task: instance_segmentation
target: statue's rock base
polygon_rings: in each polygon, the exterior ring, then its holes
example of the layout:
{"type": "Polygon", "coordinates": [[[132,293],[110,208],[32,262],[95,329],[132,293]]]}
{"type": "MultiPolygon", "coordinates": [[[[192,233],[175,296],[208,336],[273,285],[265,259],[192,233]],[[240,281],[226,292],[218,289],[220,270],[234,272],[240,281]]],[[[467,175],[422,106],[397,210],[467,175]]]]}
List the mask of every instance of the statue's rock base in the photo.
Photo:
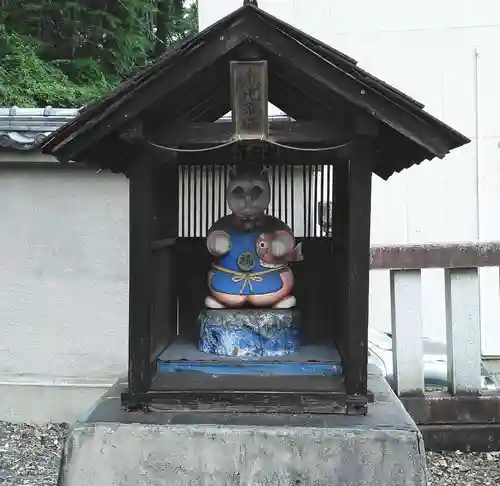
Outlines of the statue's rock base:
{"type": "Polygon", "coordinates": [[[204,352],[222,356],[254,357],[271,356],[283,356],[297,351],[299,346],[299,316],[297,310],[285,309],[232,309],[214,310],[202,310],[199,315],[200,332],[199,349],[204,352]]]}
{"type": "Polygon", "coordinates": [[[127,384],[119,383],[104,396],[86,419],[73,427],[65,444],[59,486],[108,486],[112,485],[163,486],[209,485],[214,486],[339,486],[426,486],[425,457],[421,433],[381,375],[368,374],[368,388],[374,392],[374,403],[369,405],[367,416],[304,414],[248,414],[183,411],[175,413],[152,411],[146,413],[121,411],[120,394],[127,384]]]}

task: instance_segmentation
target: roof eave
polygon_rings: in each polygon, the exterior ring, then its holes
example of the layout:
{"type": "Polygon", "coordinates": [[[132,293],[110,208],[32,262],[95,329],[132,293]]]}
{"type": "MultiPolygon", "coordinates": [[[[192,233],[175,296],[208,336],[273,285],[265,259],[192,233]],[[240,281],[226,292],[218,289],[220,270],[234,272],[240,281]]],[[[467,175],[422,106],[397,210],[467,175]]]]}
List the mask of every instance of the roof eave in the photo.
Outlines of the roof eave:
{"type": "MultiPolygon", "coordinates": [[[[267,33],[279,43],[294,42],[294,49],[298,52],[302,48],[302,55],[309,55],[311,63],[322,71],[322,79],[327,79],[328,74],[341,76],[346,89],[348,80],[361,88],[362,96],[351,87],[345,94],[337,85],[337,95],[342,96],[350,103],[362,109],[419,147],[415,152],[416,161],[405,163],[403,168],[419,163],[426,159],[416,155],[423,149],[429,153],[430,158],[443,158],[449,151],[469,143],[469,139],[422,110],[423,105],[368,74],[356,66],[355,61],[330,48],[328,58],[324,57],[328,46],[320,45],[323,54],[316,53],[293,37],[302,36],[310,41],[320,42],[250,4],[239,9],[186,42],[177,50],[135,76],[118,88],[109,96],[87,108],[72,122],[58,129],[42,146],[42,151],[64,159],[79,157],[80,153],[114,131],[141,112],[137,110],[133,111],[130,107],[134,98],[139,97],[164,79],[165,72],[176,68],[176,62],[183,59],[184,52],[196,46],[198,50],[225,38],[221,34],[236,23],[251,22],[245,26],[247,33],[241,27],[239,43],[251,39],[265,49],[266,45],[262,36],[267,33]],[[254,33],[253,29],[260,18],[262,23],[259,27],[272,30],[254,33]],[[271,23],[289,31],[279,38],[284,33],[275,31],[271,23]],[[345,70],[334,62],[334,58],[345,64],[345,70]],[[84,137],[85,143],[77,143],[84,137]],[[244,11],[254,14],[247,16],[244,11]],[[100,136],[96,135],[98,127],[100,136]]],[[[396,164],[386,170],[391,174],[399,170],[396,164]]],[[[284,62],[294,62],[283,56],[284,62]]],[[[142,111],[151,105],[141,105],[142,111]]],[[[303,67],[303,72],[308,75],[308,71],[303,67]]],[[[335,82],[327,85],[335,87],[335,82]]]]}

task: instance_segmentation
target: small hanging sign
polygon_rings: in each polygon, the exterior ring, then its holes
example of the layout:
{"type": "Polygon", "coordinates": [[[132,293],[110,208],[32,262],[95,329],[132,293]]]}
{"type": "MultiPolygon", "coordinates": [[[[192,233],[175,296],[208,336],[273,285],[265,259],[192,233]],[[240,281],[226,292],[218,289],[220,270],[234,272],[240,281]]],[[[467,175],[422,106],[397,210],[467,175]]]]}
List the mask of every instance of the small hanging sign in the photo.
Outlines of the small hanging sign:
{"type": "Polygon", "coordinates": [[[264,140],[268,138],[269,129],[268,116],[268,84],[267,61],[232,61],[230,65],[233,127],[235,136],[243,140],[264,140]]]}

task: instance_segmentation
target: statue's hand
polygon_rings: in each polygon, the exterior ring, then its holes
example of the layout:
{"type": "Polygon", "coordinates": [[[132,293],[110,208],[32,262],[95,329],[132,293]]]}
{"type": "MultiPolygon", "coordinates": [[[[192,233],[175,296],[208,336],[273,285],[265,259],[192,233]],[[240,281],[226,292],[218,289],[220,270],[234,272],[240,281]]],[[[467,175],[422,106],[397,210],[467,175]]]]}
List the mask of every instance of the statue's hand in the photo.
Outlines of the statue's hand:
{"type": "Polygon", "coordinates": [[[230,236],[226,232],[217,230],[210,233],[207,237],[207,247],[210,253],[216,256],[222,256],[228,253],[230,249],[230,236]]]}
{"type": "Polygon", "coordinates": [[[278,231],[275,235],[272,241],[271,246],[271,251],[272,255],[276,258],[281,258],[288,254],[292,252],[294,247],[294,237],[287,232],[283,231],[278,231]]]}

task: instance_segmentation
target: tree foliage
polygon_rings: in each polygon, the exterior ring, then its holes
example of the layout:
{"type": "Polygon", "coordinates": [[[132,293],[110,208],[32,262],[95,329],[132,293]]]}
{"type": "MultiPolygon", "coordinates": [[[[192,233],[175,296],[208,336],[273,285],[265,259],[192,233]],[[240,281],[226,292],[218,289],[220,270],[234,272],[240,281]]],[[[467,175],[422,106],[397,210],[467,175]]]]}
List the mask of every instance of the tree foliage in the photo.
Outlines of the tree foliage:
{"type": "Polygon", "coordinates": [[[28,107],[51,105],[61,107],[77,107],[97,98],[116,85],[139,67],[151,62],[154,57],[197,31],[197,3],[185,5],[183,0],[0,0],[0,102],[0,106],[14,105],[28,107]]]}

